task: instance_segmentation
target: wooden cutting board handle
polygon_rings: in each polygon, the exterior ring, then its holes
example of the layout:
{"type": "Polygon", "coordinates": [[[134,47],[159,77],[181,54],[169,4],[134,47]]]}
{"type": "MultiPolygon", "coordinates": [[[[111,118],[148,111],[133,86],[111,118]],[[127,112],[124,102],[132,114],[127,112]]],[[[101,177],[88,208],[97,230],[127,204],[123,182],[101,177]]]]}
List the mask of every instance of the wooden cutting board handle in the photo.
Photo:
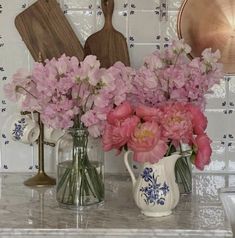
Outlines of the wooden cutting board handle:
{"type": "Polygon", "coordinates": [[[101,5],[102,9],[105,19],[105,23],[103,28],[110,29],[114,29],[113,25],[112,24],[112,19],[114,8],[114,0],[101,0],[101,5]]]}
{"type": "Polygon", "coordinates": [[[126,39],[123,35],[114,28],[112,24],[112,17],[114,9],[114,0],[101,0],[101,4],[105,19],[104,27],[99,31],[93,34],[87,39],[85,43],[84,50],[85,56],[92,54],[97,56],[98,60],[100,60],[101,66],[105,68],[108,68],[114,64],[115,62],[120,61],[129,67],[130,63],[128,49],[126,39]]]}

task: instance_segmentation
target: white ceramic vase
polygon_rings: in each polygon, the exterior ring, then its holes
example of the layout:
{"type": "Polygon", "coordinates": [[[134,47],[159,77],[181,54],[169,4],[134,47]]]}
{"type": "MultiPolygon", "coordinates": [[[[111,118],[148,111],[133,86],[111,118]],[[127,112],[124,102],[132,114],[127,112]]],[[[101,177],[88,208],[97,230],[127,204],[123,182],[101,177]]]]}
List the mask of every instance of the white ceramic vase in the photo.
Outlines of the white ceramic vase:
{"type": "Polygon", "coordinates": [[[175,174],[174,170],[176,161],[181,156],[178,154],[174,154],[170,156],[162,158],[158,163],[153,164],[149,163],[144,163],[140,169],[140,173],[137,180],[129,164],[128,160],[128,156],[131,151],[127,151],[124,156],[124,161],[127,169],[130,174],[132,180],[133,186],[133,194],[135,202],[140,209],[143,214],[150,217],[159,217],[166,216],[171,214],[173,209],[175,208],[179,201],[179,189],[177,184],[175,180],[175,174]]]}

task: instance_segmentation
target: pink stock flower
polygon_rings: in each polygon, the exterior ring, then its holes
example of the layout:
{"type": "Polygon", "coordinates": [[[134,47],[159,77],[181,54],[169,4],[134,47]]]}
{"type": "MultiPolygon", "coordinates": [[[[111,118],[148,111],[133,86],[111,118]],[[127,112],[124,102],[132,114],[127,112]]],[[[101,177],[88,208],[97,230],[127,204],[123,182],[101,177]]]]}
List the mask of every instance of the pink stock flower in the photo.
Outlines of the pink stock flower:
{"type": "Polygon", "coordinates": [[[217,63],[220,56],[218,52],[213,53],[210,49],[207,49],[200,58],[195,58],[191,63],[188,59],[187,54],[192,49],[182,40],[179,41],[173,41],[171,45],[162,51],[157,51],[146,57],[143,66],[137,71],[133,80],[133,86],[132,95],[128,97],[135,105],[142,104],[149,106],[154,106],[156,107],[160,104],[172,100],[182,102],[192,102],[199,106],[201,109],[205,109],[205,94],[211,93],[211,89],[214,85],[219,83],[223,75],[221,64],[217,63]]]}
{"type": "Polygon", "coordinates": [[[133,114],[133,110],[129,102],[125,101],[120,105],[115,108],[116,109],[111,110],[107,116],[107,121],[112,125],[117,125],[122,121],[129,117],[133,114]]]}
{"type": "Polygon", "coordinates": [[[28,72],[23,69],[20,69],[14,74],[12,78],[12,82],[7,84],[3,87],[6,97],[10,100],[15,102],[19,99],[22,94],[25,95],[26,93],[27,92],[22,89],[23,88],[27,89],[30,85],[31,80],[31,76],[28,72]],[[20,85],[20,89],[19,87],[20,85]]]}
{"type": "Polygon", "coordinates": [[[205,49],[202,53],[202,57],[204,61],[208,64],[215,63],[220,59],[221,55],[219,50],[217,50],[217,51],[213,53],[211,48],[209,48],[205,49]]]}
{"type": "Polygon", "coordinates": [[[134,157],[132,158],[136,161],[144,163],[145,162],[155,163],[162,159],[166,152],[168,147],[166,143],[162,140],[161,139],[161,132],[159,127],[157,123],[155,122],[146,122],[141,124],[136,127],[133,134],[128,142],[128,146],[134,153],[134,157]]]}
{"type": "Polygon", "coordinates": [[[121,124],[114,126],[116,125],[106,124],[106,125],[102,139],[103,145],[104,150],[107,151],[114,149],[120,150],[122,146],[123,146],[129,141],[130,137],[133,132],[135,128],[138,124],[140,122],[139,118],[135,116],[131,116],[119,123],[121,124]]]}
{"type": "Polygon", "coordinates": [[[97,117],[96,116],[96,112],[94,110],[90,110],[81,116],[81,121],[86,125],[84,126],[88,127],[92,126],[98,123],[99,121],[97,117]]]}
{"type": "Polygon", "coordinates": [[[202,135],[198,135],[195,139],[194,146],[196,147],[195,152],[196,154],[194,163],[195,163],[196,168],[200,169],[198,170],[203,170],[205,165],[207,165],[210,163],[210,159],[212,152],[211,145],[210,147],[211,141],[207,135],[205,134],[200,134],[202,135]]]}
{"type": "Polygon", "coordinates": [[[102,135],[104,128],[101,126],[104,126],[99,124],[95,124],[93,125],[88,127],[88,131],[91,136],[95,138],[100,137],[98,136],[102,135]]]}
{"type": "Polygon", "coordinates": [[[187,104],[187,108],[190,112],[192,116],[192,120],[193,128],[195,134],[198,135],[204,134],[204,132],[207,126],[207,119],[200,109],[200,108],[196,106],[191,104],[187,104]]]}
{"type": "Polygon", "coordinates": [[[7,83],[9,84],[5,84],[3,88],[5,94],[8,99],[14,102],[16,102],[20,97],[20,96],[16,91],[16,87],[18,86],[13,84],[7,83]]]}
{"type": "Polygon", "coordinates": [[[145,57],[144,60],[145,63],[148,68],[152,71],[157,70],[155,69],[159,69],[163,67],[163,62],[159,57],[155,57],[155,55],[153,54],[150,55],[145,57]]]}

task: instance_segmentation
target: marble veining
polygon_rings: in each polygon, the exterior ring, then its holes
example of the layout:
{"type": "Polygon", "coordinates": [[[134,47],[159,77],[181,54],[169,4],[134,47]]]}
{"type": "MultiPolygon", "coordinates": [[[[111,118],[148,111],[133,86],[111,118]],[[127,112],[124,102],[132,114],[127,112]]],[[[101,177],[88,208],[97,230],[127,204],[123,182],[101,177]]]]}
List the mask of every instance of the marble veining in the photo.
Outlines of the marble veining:
{"type": "MultiPolygon", "coordinates": [[[[170,216],[159,218],[149,218],[142,215],[134,203],[132,196],[132,187],[131,182],[126,176],[106,176],[106,196],[104,205],[97,209],[92,209],[81,212],[77,212],[65,209],[59,207],[55,199],[55,187],[44,189],[45,188],[32,189],[24,186],[23,181],[27,179],[30,175],[24,174],[9,173],[0,175],[0,237],[9,237],[13,236],[22,237],[83,237],[81,238],[95,237],[99,238],[104,237],[188,237],[232,237],[232,233],[231,228],[226,218],[222,205],[214,191],[212,196],[208,198],[208,203],[205,198],[202,203],[200,200],[200,194],[197,189],[193,189],[193,194],[181,196],[180,201],[177,207],[170,216]]],[[[203,175],[194,175],[193,185],[197,184],[199,180],[203,181],[203,175]]],[[[201,190],[206,189],[202,184],[201,190]]],[[[220,176],[226,177],[223,175],[215,175],[220,176]]]]}

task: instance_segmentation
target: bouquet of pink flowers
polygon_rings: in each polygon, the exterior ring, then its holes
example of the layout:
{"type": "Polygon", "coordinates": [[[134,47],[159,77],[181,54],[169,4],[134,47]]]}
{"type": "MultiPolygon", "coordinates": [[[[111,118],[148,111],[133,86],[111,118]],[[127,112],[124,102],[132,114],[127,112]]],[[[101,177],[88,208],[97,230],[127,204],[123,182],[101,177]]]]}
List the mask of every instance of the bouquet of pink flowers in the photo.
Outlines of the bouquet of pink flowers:
{"type": "Polygon", "coordinates": [[[88,134],[94,137],[102,136],[108,112],[115,106],[120,105],[126,98],[131,89],[130,75],[134,71],[130,68],[126,68],[121,62],[117,63],[107,70],[100,67],[100,62],[92,55],[86,57],[83,61],[79,62],[76,57],[68,57],[63,55],[58,59],[46,60],[42,63],[36,63],[31,73],[20,70],[13,76],[13,80],[4,87],[6,95],[10,100],[20,102],[22,110],[40,113],[40,117],[43,123],[49,127],[63,129],[67,129],[67,135],[73,143],[71,153],[67,157],[68,161],[64,161],[58,164],[58,174],[57,199],[60,203],[73,206],[79,205],[79,206],[102,201],[104,197],[103,174],[102,165],[94,162],[88,152],[88,134]]]}
{"type": "Polygon", "coordinates": [[[198,107],[192,104],[176,102],[177,103],[166,103],[157,108],[140,105],[136,107],[132,107],[130,103],[126,101],[122,104],[114,109],[108,114],[106,126],[103,137],[103,144],[106,151],[113,149],[121,150],[123,148],[128,148],[134,152],[133,160],[143,163],[145,162],[156,163],[166,155],[167,156],[174,152],[184,143],[191,145],[193,149],[192,161],[196,166],[199,169],[203,170],[205,165],[209,164],[212,151],[210,145],[211,142],[205,132],[207,125],[207,119],[198,107]]]}
{"type": "Polygon", "coordinates": [[[76,57],[68,57],[63,55],[58,59],[47,60],[43,63],[35,63],[33,70],[29,73],[21,69],[14,75],[12,81],[4,86],[4,90],[7,97],[13,102],[20,101],[22,110],[27,111],[36,111],[40,113],[43,123],[49,127],[64,129],[78,126],[78,124],[84,122],[92,136],[97,137],[102,134],[107,113],[111,110],[114,105],[118,105],[126,99],[126,93],[130,91],[131,86],[128,75],[132,72],[131,68],[127,68],[121,63],[117,63],[108,70],[100,68],[100,63],[95,56],[88,56],[80,63],[76,57]]]}
{"type": "Polygon", "coordinates": [[[93,100],[92,96],[95,94],[97,88],[97,84],[101,83],[99,64],[95,57],[91,56],[87,57],[84,61],[79,63],[77,58],[73,57],[71,58],[64,55],[57,60],[55,59],[45,61],[45,64],[41,63],[36,63],[31,73],[27,73],[21,70],[14,75],[11,83],[5,85],[4,89],[6,94],[9,99],[16,101],[21,97],[21,104],[22,110],[29,111],[36,111],[40,112],[42,121],[48,126],[55,128],[67,129],[74,125],[76,116],[82,113],[92,106],[93,100]]]}
{"type": "MultiPolygon", "coordinates": [[[[214,53],[210,49],[206,49],[201,56],[190,61],[187,56],[191,48],[181,40],[173,41],[171,46],[161,52],[157,51],[145,58],[143,66],[136,70],[129,67],[125,67],[122,63],[118,62],[108,69],[102,69],[95,56],[88,56],[80,63],[77,58],[62,56],[58,59],[47,60],[43,63],[36,63],[31,75],[21,70],[14,75],[13,81],[5,86],[5,91],[9,99],[16,101],[20,99],[23,110],[32,111],[38,111],[41,115],[43,123],[50,127],[63,129],[74,128],[86,128],[91,136],[96,137],[103,136],[103,144],[106,151],[113,149],[121,150],[125,148],[133,150],[135,160],[141,162],[147,161],[153,163],[157,162],[165,155],[169,155],[177,150],[182,152],[182,144],[188,144],[191,148],[191,160],[197,168],[202,169],[210,162],[211,151],[210,140],[205,132],[207,121],[203,113],[205,106],[205,94],[210,93],[214,85],[220,82],[223,75],[222,66],[218,61],[220,57],[219,50],[214,53]]],[[[187,162],[183,163],[179,167],[188,168],[187,162]]],[[[185,173],[181,168],[181,175],[185,173]]]]}
{"type": "Polygon", "coordinates": [[[137,70],[136,75],[132,83],[133,85],[133,90],[130,99],[134,105],[142,104],[150,106],[157,106],[162,103],[171,101],[188,102],[198,105],[203,110],[206,102],[205,95],[211,92],[211,88],[216,84],[218,84],[223,76],[222,68],[222,64],[218,63],[218,59],[220,58],[220,54],[218,50],[214,53],[209,49],[204,50],[201,57],[194,58],[191,62],[186,55],[192,50],[182,39],[178,41],[173,41],[171,46],[170,46],[163,51],[157,51],[145,58],[144,65],[137,70]]]}
{"type": "MultiPolygon", "coordinates": [[[[207,120],[203,113],[206,101],[205,94],[211,93],[214,85],[219,83],[223,76],[222,65],[217,61],[220,57],[219,51],[213,52],[209,49],[205,49],[201,56],[190,61],[187,56],[191,49],[183,40],[173,41],[171,46],[161,52],[157,51],[145,58],[143,66],[134,73],[130,74],[132,87],[130,88],[131,92],[127,94],[127,101],[120,106],[113,109],[107,116],[107,121],[103,137],[104,150],[108,151],[114,148],[120,151],[124,148],[134,151],[134,160],[141,162],[147,162],[154,163],[159,161],[163,156],[167,156],[179,150],[184,156],[183,148],[185,144],[189,146],[190,157],[191,161],[198,169],[203,170],[205,165],[209,165],[212,150],[210,145],[211,141],[205,132],[207,125],[207,120]]],[[[189,155],[176,161],[176,171],[177,181],[183,184],[185,192],[191,191],[191,170],[189,164],[189,155]]]]}

